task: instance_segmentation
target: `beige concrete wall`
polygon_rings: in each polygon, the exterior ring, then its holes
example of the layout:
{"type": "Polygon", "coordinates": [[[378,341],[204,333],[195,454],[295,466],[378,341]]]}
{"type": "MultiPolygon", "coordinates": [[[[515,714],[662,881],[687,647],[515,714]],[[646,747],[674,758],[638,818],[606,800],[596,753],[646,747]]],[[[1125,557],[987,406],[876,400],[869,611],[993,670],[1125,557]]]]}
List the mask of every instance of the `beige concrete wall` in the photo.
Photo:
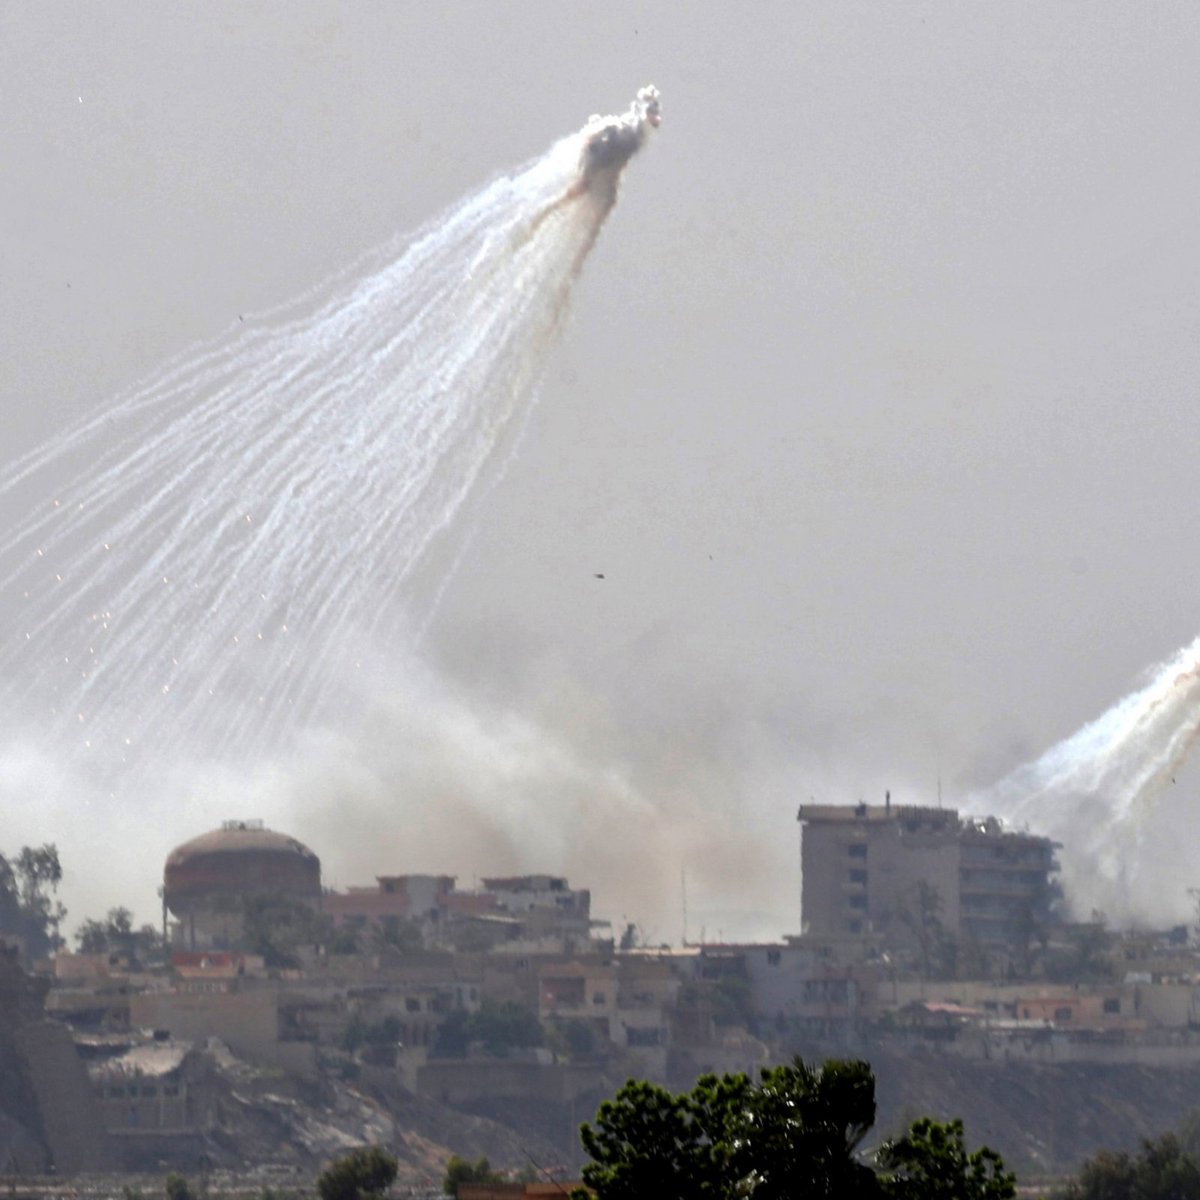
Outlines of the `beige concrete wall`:
{"type": "Polygon", "coordinates": [[[1125,991],[1132,994],[1133,1010],[1136,1015],[1146,1020],[1148,1024],[1168,1028],[1185,1028],[1200,1022],[1200,990],[1192,984],[1138,984],[1126,985],[1125,991]]]}
{"type": "Polygon", "coordinates": [[[175,992],[143,993],[130,997],[130,1022],[134,1028],[167,1029],[175,1039],[202,1043],[207,1037],[218,1037],[236,1053],[245,1057],[262,1059],[278,1041],[277,993],[270,988],[243,991],[206,993],[185,993],[175,992]]]}

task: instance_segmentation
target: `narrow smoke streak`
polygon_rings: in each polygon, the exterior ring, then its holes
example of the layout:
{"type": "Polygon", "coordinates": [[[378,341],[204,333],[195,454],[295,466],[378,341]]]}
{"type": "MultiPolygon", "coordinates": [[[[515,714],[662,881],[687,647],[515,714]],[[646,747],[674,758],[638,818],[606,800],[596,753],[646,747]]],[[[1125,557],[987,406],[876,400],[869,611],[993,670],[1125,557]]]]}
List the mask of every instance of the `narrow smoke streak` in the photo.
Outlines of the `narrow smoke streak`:
{"type": "Polygon", "coordinates": [[[1162,794],[1182,768],[1200,736],[1200,642],[1200,637],[1154,670],[1146,684],[1117,703],[1103,715],[973,799],[973,805],[1063,840],[1064,868],[1078,908],[1103,907],[1113,916],[1137,913],[1131,882],[1139,867],[1137,850],[1146,822],[1162,794]]]}
{"type": "Polygon", "coordinates": [[[0,481],[0,502],[25,514],[0,541],[0,601],[14,617],[0,644],[0,704],[84,759],[128,769],[146,747],[234,761],[276,750],[305,725],[355,717],[363,660],[383,652],[419,608],[413,574],[524,415],[545,357],[566,317],[572,286],[616,198],[621,170],[659,121],[658,93],[648,87],[623,117],[597,118],[513,174],[495,180],[408,240],[395,241],[312,293],[174,361],[99,415],[10,466],[0,481]],[[73,482],[51,493],[52,479],[73,482]]]}

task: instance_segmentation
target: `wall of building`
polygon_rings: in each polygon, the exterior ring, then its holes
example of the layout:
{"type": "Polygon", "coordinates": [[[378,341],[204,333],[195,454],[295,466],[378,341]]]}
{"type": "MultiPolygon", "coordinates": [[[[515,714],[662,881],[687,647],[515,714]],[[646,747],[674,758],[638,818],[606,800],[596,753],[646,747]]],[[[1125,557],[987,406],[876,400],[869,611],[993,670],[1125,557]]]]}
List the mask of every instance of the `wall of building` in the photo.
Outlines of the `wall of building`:
{"type": "Polygon", "coordinates": [[[996,819],[963,821],[954,809],[861,805],[853,806],[803,806],[798,813],[802,830],[802,921],[807,933],[820,937],[879,934],[889,946],[932,958],[932,940],[923,933],[932,918],[950,936],[1015,953],[1050,916],[1055,844],[1045,838],[1005,831],[996,819]]]}
{"type": "Polygon", "coordinates": [[[274,989],[260,987],[247,990],[193,993],[176,991],[143,993],[130,997],[130,1019],[132,1027],[169,1031],[173,1039],[203,1043],[207,1037],[217,1037],[239,1056],[261,1060],[272,1054],[279,1039],[278,995],[274,989]]]}

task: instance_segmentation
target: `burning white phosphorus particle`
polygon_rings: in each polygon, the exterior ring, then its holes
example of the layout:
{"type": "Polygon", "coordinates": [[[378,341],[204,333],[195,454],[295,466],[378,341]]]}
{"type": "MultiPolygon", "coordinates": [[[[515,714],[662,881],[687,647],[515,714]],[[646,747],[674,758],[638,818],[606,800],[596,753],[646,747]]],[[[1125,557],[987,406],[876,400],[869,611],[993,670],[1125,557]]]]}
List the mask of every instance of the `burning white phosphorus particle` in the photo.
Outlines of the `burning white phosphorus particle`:
{"type": "Polygon", "coordinates": [[[993,812],[1060,840],[1068,887],[1080,911],[1101,907],[1114,917],[1133,915],[1132,892],[1139,866],[1137,852],[1144,824],[1163,793],[1183,767],[1200,737],[1200,642],[1200,637],[1151,671],[1143,684],[1087,725],[972,800],[975,810],[993,812]]]}
{"type": "Polygon", "coordinates": [[[29,514],[0,539],[0,604],[21,616],[4,624],[29,633],[0,643],[0,701],[19,711],[83,712],[92,747],[121,743],[132,726],[139,746],[172,745],[192,756],[249,754],[284,741],[296,723],[354,718],[362,687],[350,665],[397,637],[404,613],[422,604],[414,572],[527,410],[546,352],[566,317],[572,285],[614,202],[623,170],[662,119],[658,92],[645,87],[623,115],[595,118],[541,156],[463,200],[410,238],[397,239],[314,292],[180,357],[91,419],[10,466],[0,479],[0,499],[29,514]],[[62,667],[86,647],[93,651],[84,679],[62,667]],[[100,631],[89,617],[98,611],[107,617],[100,631]]]}

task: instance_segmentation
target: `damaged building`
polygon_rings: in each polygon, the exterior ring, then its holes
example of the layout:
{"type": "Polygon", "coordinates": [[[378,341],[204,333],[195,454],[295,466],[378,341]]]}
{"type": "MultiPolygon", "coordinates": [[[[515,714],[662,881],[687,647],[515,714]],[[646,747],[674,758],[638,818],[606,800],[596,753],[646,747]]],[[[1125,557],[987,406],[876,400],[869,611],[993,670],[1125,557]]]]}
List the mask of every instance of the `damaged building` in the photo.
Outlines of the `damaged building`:
{"type": "Polygon", "coordinates": [[[991,951],[1016,952],[1051,923],[1059,890],[1055,877],[1057,844],[1048,838],[1006,829],[996,817],[963,817],[954,809],[891,804],[890,795],[884,805],[804,805],[797,812],[801,828],[802,918],[805,934],[820,938],[877,938],[882,946],[927,954],[929,937],[936,932],[991,951]]]}

